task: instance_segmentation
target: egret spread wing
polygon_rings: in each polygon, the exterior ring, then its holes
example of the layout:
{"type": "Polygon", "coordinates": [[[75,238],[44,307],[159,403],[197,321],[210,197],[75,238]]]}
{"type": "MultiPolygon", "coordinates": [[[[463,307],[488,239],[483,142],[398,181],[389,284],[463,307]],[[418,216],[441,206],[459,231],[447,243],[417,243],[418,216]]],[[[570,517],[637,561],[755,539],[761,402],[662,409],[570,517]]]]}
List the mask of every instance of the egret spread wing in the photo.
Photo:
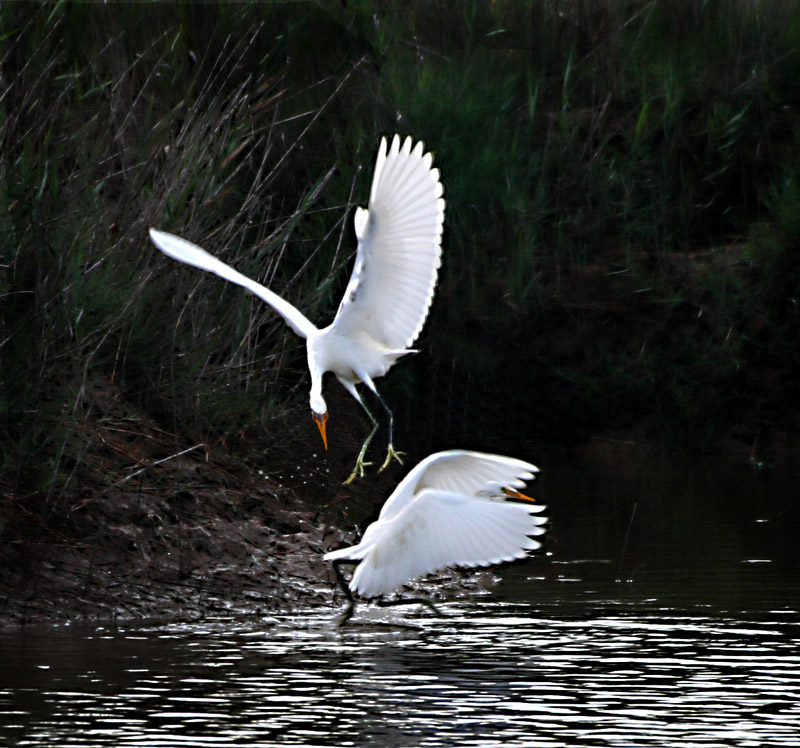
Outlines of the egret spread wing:
{"type": "Polygon", "coordinates": [[[153,242],[162,252],[179,261],[213,273],[231,282],[246,288],[266,302],[277,312],[298,335],[306,339],[317,330],[316,326],[295,307],[264,286],[238,272],[195,244],[171,234],[151,228],[150,235],[153,242]]]}
{"type": "Polygon", "coordinates": [[[526,482],[531,480],[538,471],[537,467],[525,461],[500,455],[463,450],[450,450],[433,454],[421,461],[402,481],[384,505],[380,514],[381,519],[395,515],[411,502],[418,493],[426,488],[432,488],[472,495],[482,491],[499,495],[502,487],[516,489],[523,488],[526,482]]]}
{"type": "Polygon", "coordinates": [[[368,209],[357,208],[355,218],[358,251],[353,272],[333,325],[345,335],[363,331],[388,350],[405,350],[417,338],[428,314],[441,261],[441,240],[445,206],[438,169],[432,168],[432,154],[423,154],[423,144],[419,141],[412,151],[412,139],[407,137],[401,148],[399,136],[395,136],[388,151],[386,140],[382,139],[376,163],[368,209]]]}
{"type": "Polygon", "coordinates": [[[544,507],[516,502],[494,500],[448,491],[425,489],[404,510],[389,520],[379,520],[370,527],[356,556],[362,559],[355,571],[349,586],[351,590],[369,598],[392,593],[411,580],[447,566],[473,567],[491,565],[524,557],[528,551],[539,548],[542,544],[532,536],[544,535],[546,519],[537,515],[544,507]]]}

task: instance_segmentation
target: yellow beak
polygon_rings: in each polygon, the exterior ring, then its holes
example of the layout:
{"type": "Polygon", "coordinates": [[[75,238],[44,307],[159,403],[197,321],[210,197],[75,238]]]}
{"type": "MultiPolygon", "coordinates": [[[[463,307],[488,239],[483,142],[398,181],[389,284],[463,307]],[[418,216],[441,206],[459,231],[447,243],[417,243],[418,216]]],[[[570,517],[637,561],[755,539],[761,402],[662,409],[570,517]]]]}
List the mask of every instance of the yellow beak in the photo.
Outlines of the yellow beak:
{"type": "Polygon", "coordinates": [[[535,502],[535,499],[512,489],[506,487],[503,489],[504,493],[510,497],[535,502]]]}
{"type": "Polygon", "coordinates": [[[329,416],[328,412],[321,414],[314,413],[312,414],[320,432],[324,445],[326,452],[328,448],[327,444],[326,427],[326,423],[329,416]]]}

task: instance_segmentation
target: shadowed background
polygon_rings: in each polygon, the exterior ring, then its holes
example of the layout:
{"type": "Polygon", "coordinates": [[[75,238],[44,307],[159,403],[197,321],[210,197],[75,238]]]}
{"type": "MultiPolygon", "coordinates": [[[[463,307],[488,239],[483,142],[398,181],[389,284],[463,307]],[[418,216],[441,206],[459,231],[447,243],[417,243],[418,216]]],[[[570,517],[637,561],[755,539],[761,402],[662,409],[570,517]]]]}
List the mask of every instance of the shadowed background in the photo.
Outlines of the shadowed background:
{"type": "MultiPolygon", "coordinates": [[[[396,414],[396,442],[412,463],[432,450],[457,446],[513,453],[538,463],[543,444],[569,448],[595,437],[698,450],[732,444],[756,462],[793,443],[800,428],[800,256],[800,117],[800,20],[793,2],[445,2],[345,2],[165,4],[4,3],[0,9],[0,476],[4,499],[0,535],[13,539],[32,525],[73,526],[73,508],[140,467],[200,444],[281,479],[317,508],[341,499],[340,485],[369,426],[358,407],[335,382],[328,382],[330,452],[325,456],[309,412],[304,347],[268,306],[217,278],[168,261],[147,240],[148,225],[182,235],[283,295],[319,325],[332,319],[352,266],[354,205],[366,203],[379,137],[396,132],[424,140],[442,173],[447,203],[443,265],[434,304],[416,354],[403,360],[379,385],[396,414]],[[102,437],[110,427],[123,442],[102,437]]],[[[361,488],[371,504],[401,472],[395,468],[361,488]]],[[[373,442],[378,462],[385,446],[385,432],[373,442]]]]}

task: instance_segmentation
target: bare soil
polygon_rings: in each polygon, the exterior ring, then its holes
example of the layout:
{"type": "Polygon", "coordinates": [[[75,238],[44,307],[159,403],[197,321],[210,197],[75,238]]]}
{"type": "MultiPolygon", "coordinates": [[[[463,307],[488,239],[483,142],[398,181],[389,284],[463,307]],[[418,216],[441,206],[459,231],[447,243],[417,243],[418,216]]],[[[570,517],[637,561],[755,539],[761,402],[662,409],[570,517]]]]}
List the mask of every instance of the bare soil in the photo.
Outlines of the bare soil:
{"type": "Polygon", "coordinates": [[[330,578],[321,558],[324,547],[341,539],[342,534],[327,534],[296,493],[261,475],[258,469],[216,447],[191,443],[162,429],[151,419],[126,407],[110,383],[100,382],[83,394],[89,405],[86,418],[79,424],[75,441],[66,448],[74,470],[65,484],[32,494],[4,485],[0,515],[4,541],[0,550],[0,625],[141,618],[190,620],[221,613],[259,613],[290,609],[297,605],[332,604],[330,578]]]}
{"type": "MultiPolygon", "coordinates": [[[[84,417],[64,451],[63,460],[73,471],[62,484],[26,493],[23,480],[0,488],[0,627],[75,622],[106,622],[126,620],[191,621],[220,616],[254,616],[324,605],[334,614],[344,603],[329,565],[321,560],[325,551],[356,541],[358,530],[383,502],[403,469],[399,465],[344,488],[342,483],[367,425],[341,411],[332,426],[340,449],[324,456],[313,438],[294,438],[283,453],[277,448],[261,465],[232,455],[224,444],[193,443],[164,429],[154,418],[133,409],[112,383],[102,379],[82,392],[84,417]]],[[[450,571],[430,577],[426,594],[471,595],[491,587],[498,579],[490,572],[464,574],[450,571]]],[[[331,388],[333,409],[350,408],[349,397],[331,388]]],[[[318,438],[311,420],[304,411],[301,423],[318,438]]]]}

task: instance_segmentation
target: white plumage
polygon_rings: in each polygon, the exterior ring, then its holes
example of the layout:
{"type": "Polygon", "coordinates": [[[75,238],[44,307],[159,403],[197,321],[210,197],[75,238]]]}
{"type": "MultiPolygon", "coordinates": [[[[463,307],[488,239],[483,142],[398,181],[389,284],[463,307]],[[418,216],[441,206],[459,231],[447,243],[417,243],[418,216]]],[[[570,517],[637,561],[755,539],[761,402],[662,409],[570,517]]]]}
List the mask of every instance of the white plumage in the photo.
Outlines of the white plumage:
{"type": "MultiPolygon", "coordinates": [[[[399,357],[409,353],[427,318],[441,262],[441,242],[445,205],[438,169],[432,168],[432,154],[423,152],[422,141],[415,145],[409,136],[403,143],[396,134],[389,149],[385,138],[381,140],[367,209],[357,207],[354,218],[358,247],[354,268],[334,321],[320,330],[295,307],[270,290],[227,265],[199,247],[176,236],[150,228],[151,239],[165,254],[182,262],[216,274],[251,291],[272,306],[298,335],[307,340],[307,356],[311,377],[310,406],[327,450],[327,408],[322,393],[322,375],[331,370],[367,413],[374,426],[360,452],[354,469],[346,482],[364,474],[366,448],[379,425],[361,399],[355,384],[364,383],[379,397],[373,379],[384,375],[399,357]]],[[[382,469],[399,456],[392,446],[390,410],[381,400],[389,415],[389,449],[382,469]]]]}
{"type": "Polygon", "coordinates": [[[525,557],[528,552],[542,547],[537,537],[545,533],[546,518],[540,516],[543,506],[508,500],[513,497],[531,500],[516,492],[539,471],[531,464],[511,457],[460,450],[452,450],[434,454],[421,461],[401,482],[383,506],[378,519],[368,526],[361,542],[354,546],[326,553],[324,559],[336,563],[358,563],[346,590],[368,598],[390,595],[410,580],[449,566],[472,567],[492,565],[525,557]]]}

